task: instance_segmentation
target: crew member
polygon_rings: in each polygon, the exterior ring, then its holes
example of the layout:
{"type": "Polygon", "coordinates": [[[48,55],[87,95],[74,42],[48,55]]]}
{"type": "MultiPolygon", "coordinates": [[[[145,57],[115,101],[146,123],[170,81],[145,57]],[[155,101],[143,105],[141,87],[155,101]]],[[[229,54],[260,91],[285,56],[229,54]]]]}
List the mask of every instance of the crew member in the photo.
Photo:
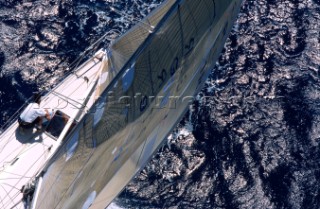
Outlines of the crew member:
{"type": "Polygon", "coordinates": [[[44,117],[48,120],[50,120],[50,115],[47,109],[40,108],[41,97],[40,94],[34,94],[33,99],[34,101],[28,105],[24,111],[21,114],[18,119],[19,126],[22,128],[27,129],[33,128],[35,126],[37,129],[38,130],[42,129],[42,122],[44,117]]]}

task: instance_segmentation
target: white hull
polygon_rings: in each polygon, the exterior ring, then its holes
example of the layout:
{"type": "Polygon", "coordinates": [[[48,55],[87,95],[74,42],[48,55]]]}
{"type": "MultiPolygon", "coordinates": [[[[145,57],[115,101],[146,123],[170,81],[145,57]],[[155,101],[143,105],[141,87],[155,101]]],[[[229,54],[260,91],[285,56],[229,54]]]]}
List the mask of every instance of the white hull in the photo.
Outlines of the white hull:
{"type": "Polygon", "coordinates": [[[125,36],[113,45],[112,68],[104,59],[107,55],[100,51],[76,71],[76,75],[71,75],[45,97],[41,106],[51,109],[55,109],[56,113],[62,112],[70,117],[59,134],[54,137],[54,132],[47,131],[28,138],[16,135],[17,121],[0,136],[1,150],[0,157],[1,163],[0,178],[0,208],[8,208],[12,207],[23,208],[22,197],[19,189],[35,176],[40,178],[32,206],[36,208],[105,208],[118,195],[132,178],[140,171],[183,115],[196,93],[200,90],[219,55],[240,7],[241,0],[203,0],[199,3],[189,0],[167,0],[163,7],[145,20],[143,27],[135,27],[125,36]],[[126,43],[130,35],[137,36],[138,43],[126,43]],[[151,22],[158,26],[149,31],[144,28],[151,22]],[[167,42],[168,36],[176,41],[167,42]],[[110,92],[114,93],[115,97],[109,97],[110,92]],[[188,10],[191,5],[196,11],[188,10]],[[122,70],[115,73],[115,69],[122,70]],[[127,51],[126,45],[130,45],[127,51]]]}

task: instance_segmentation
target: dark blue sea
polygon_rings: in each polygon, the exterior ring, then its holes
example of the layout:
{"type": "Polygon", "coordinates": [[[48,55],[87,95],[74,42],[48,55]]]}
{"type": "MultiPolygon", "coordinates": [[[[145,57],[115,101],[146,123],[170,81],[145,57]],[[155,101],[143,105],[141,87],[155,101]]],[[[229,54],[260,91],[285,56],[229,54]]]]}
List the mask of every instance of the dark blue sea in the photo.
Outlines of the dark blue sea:
{"type": "MultiPolygon", "coordinates": [[[[138,176],[133,179],[112,206],[125,208],[219,208],[268,209],[291,208],[320,208],[320,82],[320,0],[244,0],[238,19],[219,59],[208,80],[185,116],[168,138],[165,144],[138,176]]],[[[137,19],[141,19],[161,2],[157,0],[35,0],[0,0],[0,125],[4,124],[25,102],[37,89],[46,90],[52,87],[67,74],[66,68],[83,50],[109,30],[116,29],[122,33],[132,26],[137,19]],[[123,14],[116,13],[110,10],[111,5],[121,10],[123,14]]]]}

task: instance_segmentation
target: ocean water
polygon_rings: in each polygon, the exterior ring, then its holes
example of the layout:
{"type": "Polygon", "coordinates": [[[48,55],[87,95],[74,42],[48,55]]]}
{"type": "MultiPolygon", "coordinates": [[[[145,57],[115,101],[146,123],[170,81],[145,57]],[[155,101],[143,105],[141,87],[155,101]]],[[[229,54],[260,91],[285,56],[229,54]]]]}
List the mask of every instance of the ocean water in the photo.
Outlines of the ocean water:
{"type": "MultiPolygon", "coordinates": [[[[320,88],[319,81],[320,59],[320,0],[244,0],[238,19],[221,55],[206,84],[185,116],[168,138],[165,145],[152,159],[138,176],[134,178],[112,205],[113,208],[272,208],[320,208],[320,88]]],[[[112,28],[122,33],[132,26],[136,20],[143,17],[161,2],[156,0],[117,1],[105,0],[40,0],[36,1],[24,0],[0,0],[0,124],[3,125],[14,112],[38,89],[46,90],[53,86],[69,72],[64,68],[88,46],[112,28]],[[123,14],[118,14],[110,10],[110,5],[122,10],[123,14]]]]}

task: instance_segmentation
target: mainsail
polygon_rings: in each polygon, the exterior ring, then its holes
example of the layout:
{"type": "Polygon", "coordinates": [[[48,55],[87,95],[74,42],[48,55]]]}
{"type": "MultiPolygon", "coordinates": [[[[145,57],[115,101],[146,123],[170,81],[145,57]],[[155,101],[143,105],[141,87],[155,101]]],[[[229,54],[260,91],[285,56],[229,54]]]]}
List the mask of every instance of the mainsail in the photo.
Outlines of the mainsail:
{"type": "Polygon", "coordinates": [[[38,208],[104,208],[115,198],[132,178],[145,164],[187,109],[192,97],[201,87],[218,57],[240,7],[241,0],[167,0],[143,20],[112,44],[108,51],[109,57],[105,64],[110,71],[101,70],[100,87],[103,92],[86,115],[69,135],[59,150],[47,165],[38,187],[33,207],[38,208]],[[115,74],[108,78],[109,74],[103,74],[112,72],[115,74]]]}

